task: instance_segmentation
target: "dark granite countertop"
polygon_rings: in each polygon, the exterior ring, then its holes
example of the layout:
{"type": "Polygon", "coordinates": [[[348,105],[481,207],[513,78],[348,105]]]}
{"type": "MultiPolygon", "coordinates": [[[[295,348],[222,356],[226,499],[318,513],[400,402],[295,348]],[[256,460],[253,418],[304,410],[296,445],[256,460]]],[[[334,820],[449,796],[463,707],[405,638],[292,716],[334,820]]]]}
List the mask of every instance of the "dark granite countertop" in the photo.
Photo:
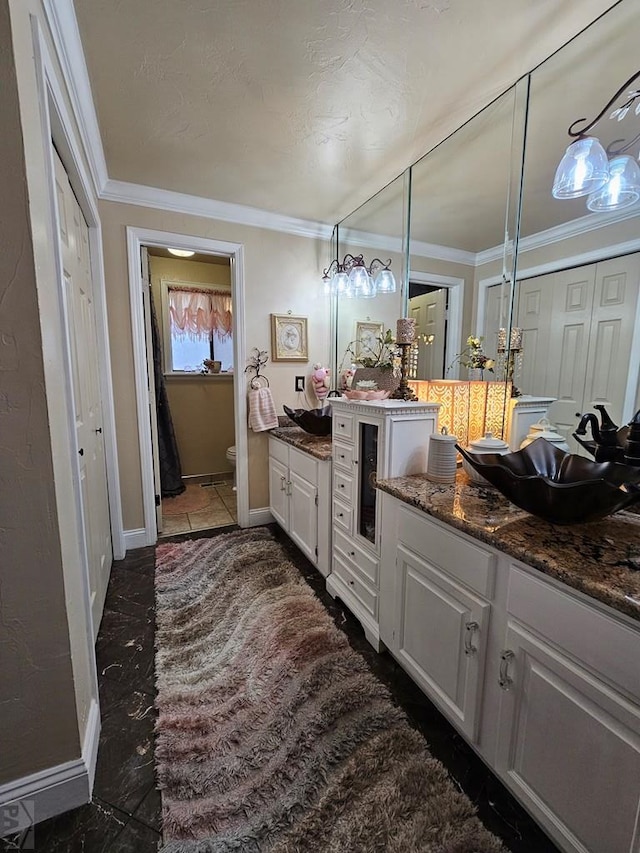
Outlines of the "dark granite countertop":
{"type": "Polygon", "coordinates": [[[320,460],[325,461],[331,460],[332,456],[332,444],[331,435],[327,436],[316,436],[308,433],[297,426],[291,426],[279,427],[270,431],[270,435],[276,437],[302,451],[320,460]]]}
{"type": "Polygon", "coordinates": [[[636,513],[621,511],[601,521],[569,526],[552,525],[517,508],[493,488],[479,486],[471,482],[463,471],[458,471],[456,485],[446,485],[430,482],[424,474],[378,481],[378,488],[477,539],[640,621],[640,516],[636,513]]]}

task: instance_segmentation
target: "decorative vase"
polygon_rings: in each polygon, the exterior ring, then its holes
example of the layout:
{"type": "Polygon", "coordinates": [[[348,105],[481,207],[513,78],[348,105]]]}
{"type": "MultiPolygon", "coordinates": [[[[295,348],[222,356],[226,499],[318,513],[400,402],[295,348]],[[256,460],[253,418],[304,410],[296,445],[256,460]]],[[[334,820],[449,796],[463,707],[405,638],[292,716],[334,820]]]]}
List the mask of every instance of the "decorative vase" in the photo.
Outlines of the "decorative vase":
{"type": "Polygon", "coordinates": [[[359,381],[375,381],[379,390],[395,391],[400,381],[400,377],[395,376],[393,369],[384,369],[377,367],[358,367],[353,377],[352,388],[356,388],[359,381]]]}
{"type": "Polygon", "coordinates": [[[469,381],[484,381],[484,370],[480,368],[468,368],[468,377],[469,381]]]}

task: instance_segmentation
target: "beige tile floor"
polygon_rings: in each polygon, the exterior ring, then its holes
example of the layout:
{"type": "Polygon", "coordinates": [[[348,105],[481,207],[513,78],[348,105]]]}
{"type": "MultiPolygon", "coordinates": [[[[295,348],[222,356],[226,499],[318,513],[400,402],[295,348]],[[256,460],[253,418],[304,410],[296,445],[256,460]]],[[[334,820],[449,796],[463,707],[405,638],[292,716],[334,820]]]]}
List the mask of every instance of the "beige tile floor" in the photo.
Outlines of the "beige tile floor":
{"type": "Polygon", "coordinates": [[[237,512],[236,493],[233,489],[232,480],[204,487],[199,484],[187,484],[185,493],[175,498],[166,498],[162,499],[163,517],[163,528],[160,536],[167,536],[237,523],[237,512]]]}

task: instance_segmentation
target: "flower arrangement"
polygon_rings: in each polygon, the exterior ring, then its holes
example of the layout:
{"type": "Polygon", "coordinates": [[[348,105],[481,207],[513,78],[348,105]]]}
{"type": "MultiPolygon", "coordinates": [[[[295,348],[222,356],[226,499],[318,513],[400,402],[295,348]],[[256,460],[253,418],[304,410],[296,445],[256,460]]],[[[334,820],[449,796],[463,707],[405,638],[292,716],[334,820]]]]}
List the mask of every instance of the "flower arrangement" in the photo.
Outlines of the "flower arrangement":
{"type": "Polygon", "coordinates": [[[465,348],[456,355],[447,372],[457,363],[469,369],[478,369],[482,371],[486,370],[494,373],[495,359],[489,357],[484,353],[483,346],[483,337],[478,337],[471,335],[467,338],[465,348]]]}
{"type": "Polygon", "coordinates": [[[347,346],[342,361],[341,368],[343,367],[348,356],[351,356],[349,363],[368,368],[379,368],[383,370],[392,370],[398,367],[400,360],[395,340],[389,328],[383,334],[363,341],[357,340],[351,341],[347,346]]]}

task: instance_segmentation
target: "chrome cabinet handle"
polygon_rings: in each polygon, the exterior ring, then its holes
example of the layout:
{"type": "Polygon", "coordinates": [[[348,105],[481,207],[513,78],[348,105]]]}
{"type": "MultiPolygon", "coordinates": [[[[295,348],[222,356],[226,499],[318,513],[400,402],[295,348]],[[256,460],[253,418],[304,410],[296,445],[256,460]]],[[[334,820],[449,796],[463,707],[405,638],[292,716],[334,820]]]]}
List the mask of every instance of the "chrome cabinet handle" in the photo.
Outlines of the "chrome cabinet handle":
{"type": "Polygon", "coordinates": [[[470,656],[477,654],[478,648],[473,646],[472,642],[473,634],[479,630],[479,624],[474,621],[465,623],[465,635],[464,639],[465,655],[470,656]]]}
{"type": "Polygon", "coordinates": [[[285,491],[286,488],[285,485],[286,478],[283,476],[280,477],[281,483],[280,491],[285,491]]]}
{"type": "Polygon", "coordinates": [[[500,664],[499,679],[499,685],[503,690],[508,691],[513,683],[513,679],[509,676],[508,672],[509,662],[515,658],[515,653],[510,650],[503,650],[500,656],[501,660],[500,664]]]}
{"type": "Polygon", "coordinates": [[[286,484],[287,488],[286,493],[288,496],[291,496],[292,492],[291,490],[291,486],[292,484],[290,480],[288,480],[286,484]]]}

